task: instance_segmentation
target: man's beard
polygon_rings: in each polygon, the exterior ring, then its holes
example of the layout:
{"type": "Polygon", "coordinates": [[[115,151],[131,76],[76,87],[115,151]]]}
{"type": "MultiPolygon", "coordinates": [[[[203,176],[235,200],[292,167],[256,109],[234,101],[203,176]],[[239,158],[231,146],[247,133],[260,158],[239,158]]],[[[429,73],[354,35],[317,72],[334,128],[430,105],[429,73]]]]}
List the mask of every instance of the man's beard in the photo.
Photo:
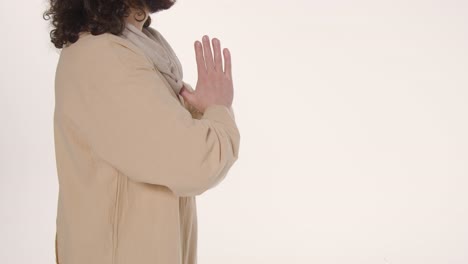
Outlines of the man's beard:
{"type": "Polygon", "coordinates": [[[155,13],[159,11],[168,9],[177,1],[175,0],[143,0],[143,1],[148,8],[150,14],[155,13]]]}

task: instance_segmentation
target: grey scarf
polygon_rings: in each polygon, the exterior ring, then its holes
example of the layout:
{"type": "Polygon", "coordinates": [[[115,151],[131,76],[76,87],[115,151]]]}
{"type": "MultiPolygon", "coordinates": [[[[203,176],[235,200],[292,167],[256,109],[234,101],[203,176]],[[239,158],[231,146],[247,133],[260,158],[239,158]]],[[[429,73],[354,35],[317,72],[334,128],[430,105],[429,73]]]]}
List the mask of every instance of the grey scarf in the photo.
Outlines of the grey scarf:
{"type": "Polygon", "coordinates": [[[137,46],[141,48],[148,58],[152,61],[154,65],[162,74],[171,86],[178,97],[181,89],[185,82],[182,81],[183,77],[183,72],[181,64],[173,49],[160,32],[151,27],[144,28],[140,31],[137,27],[130,23],[126,23],[126,27],[122,33],[122,36],[130,41],[137,46]]]}

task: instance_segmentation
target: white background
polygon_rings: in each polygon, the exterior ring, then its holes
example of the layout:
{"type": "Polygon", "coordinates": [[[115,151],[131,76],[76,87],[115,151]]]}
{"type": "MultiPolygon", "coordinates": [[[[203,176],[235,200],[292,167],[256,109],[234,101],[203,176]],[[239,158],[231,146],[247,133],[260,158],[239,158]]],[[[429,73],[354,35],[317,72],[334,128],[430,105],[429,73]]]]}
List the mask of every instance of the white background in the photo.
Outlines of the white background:
{"type": "MultiPolygon", "coordinates": [[[[223,47],[228,47],[232,53],[235,96],[233,106],[241,135],[240,157],[224,181],[215,188],[198,197],[199,247],[199,264],[307,263],[386,264],[467,264],[468,258],[468,2],[460,0],[403,0],[381,1],[372,0],[340,1],[291,0],[287,1],[179,0],[170,10],[152,15],[153,24],[171,43],[183,65],[185,80],[196,85],[196,69],[193,42],[204,34],[219,38],[223,47]]],[[[54,238],[58,184],[56,172],[53,139],[54,77],[58,54],[50,41],[48,22],[42,19],[42,13],[48,5],[46,1],[0,1],[2,33],[1,47],[2,54],[0,88],[1,154],[0,179],[0,263],[54,263],[54,238]]]]}

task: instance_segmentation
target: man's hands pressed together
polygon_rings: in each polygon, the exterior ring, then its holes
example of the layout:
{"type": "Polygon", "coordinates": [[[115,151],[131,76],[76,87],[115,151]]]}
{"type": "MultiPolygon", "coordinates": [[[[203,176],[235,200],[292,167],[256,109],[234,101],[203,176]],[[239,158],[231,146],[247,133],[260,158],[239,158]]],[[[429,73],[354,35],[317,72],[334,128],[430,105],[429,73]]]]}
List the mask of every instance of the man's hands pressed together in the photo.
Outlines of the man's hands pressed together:
{"type": "Polygon", "coordinates": [[[212,52],[209,38],[206,34],[202,39],[203,45],[197,40],[194,44],[198,74],[198,79],[195,91],[191,93],[188,89],[182,88],[180,94],[187,102],[200,112],[204,112],[207,107],[211,105],[223,105],[229,108],[231,107],[233,99],[233,86],[231,64],[231,54],[227,48],[223,48],[224,62],[224,71],[223,68],[222,61],[220,40],[216,38],[212,39],[214,54],[214,58],[212,52]]]}

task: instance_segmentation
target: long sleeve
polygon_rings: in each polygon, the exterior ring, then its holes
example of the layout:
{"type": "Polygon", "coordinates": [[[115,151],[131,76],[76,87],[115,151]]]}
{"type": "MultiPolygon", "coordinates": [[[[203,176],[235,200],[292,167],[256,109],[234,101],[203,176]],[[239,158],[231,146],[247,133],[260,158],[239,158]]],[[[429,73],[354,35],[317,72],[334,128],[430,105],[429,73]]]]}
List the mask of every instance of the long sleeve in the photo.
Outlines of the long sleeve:
{"type": "Polygon", "coordinates": [[[95,65],[91,65],[93,74],[99,74],[99,81],[85,92],[86,107],[89,118],[83,129],[87,136],[96,154],[134,181],[166,186],[179,196],[191,196],[198,195],[215,186],[224,179],[228,171],[238,158],[240,135],[231,109],[223,105],[210,105],[199,119],[194,119],[189,111],[183,107],[170,92],[162,79],[163,78],[141,52],[109,37],[109,49],[103,54],[96,54],[95,65]]]}

